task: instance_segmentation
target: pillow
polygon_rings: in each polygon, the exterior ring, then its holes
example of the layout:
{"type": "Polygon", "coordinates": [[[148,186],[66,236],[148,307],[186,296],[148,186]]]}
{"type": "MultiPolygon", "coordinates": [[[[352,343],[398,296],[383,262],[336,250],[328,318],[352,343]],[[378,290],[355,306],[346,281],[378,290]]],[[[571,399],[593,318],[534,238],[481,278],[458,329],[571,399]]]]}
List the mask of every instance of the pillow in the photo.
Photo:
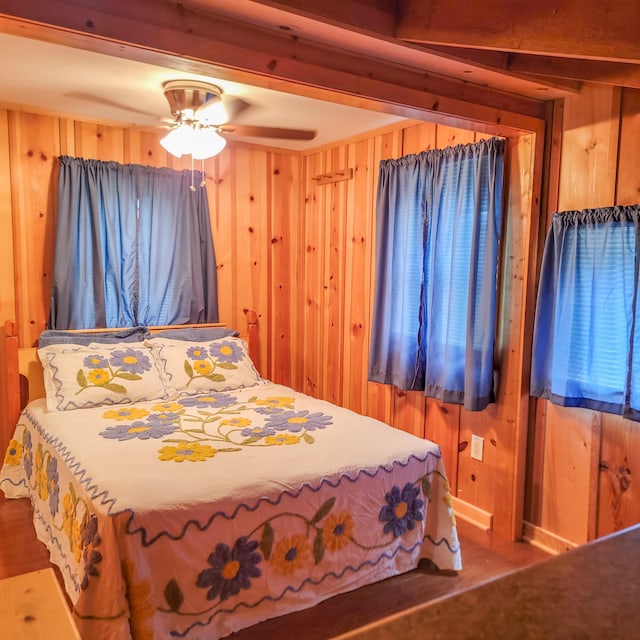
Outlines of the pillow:
{"type": "Polygon", "coordinates": [[[224,327],[175,327],[177,328],[167,329],[149,334],[149,339],[165,338],[169,339],[194,342],[207,342],[218,339],[229,337],[236,337],[240,334],[235,330],[224,327]]]}
{"type": "Polygon", "coordinates": [[[38,354],[43,366],[47,409],[52,410],[64,410],[158,399],[171,399],[171,395],[165,387],[151,350],[143,344],[128,344],[116,345],[93,344],[89,345],[51,345],[38,349],[38,354]]]}
{"type": "Polygon", "coordinates": [[[229,337],[217,340],[189,342],[162,338],[157,338],[144,342],[153,348],[166,388],[176,391],[179,397],[196,393],[232,390],[257,384],[261,379],[248,354],[245,342],[238,337],[229,337]]]}
{"type": "Polygon", "coordinates": [[[92,343],[103,343],[140,342],[149,337],[149,330],[145,327],[140,326],[111,331],[94,331],[83,332],[59,330],[46,330],[41,333],[39,339],[38,347],[44,347],[54,344],[65,344],[88,345],[92,343]]]}

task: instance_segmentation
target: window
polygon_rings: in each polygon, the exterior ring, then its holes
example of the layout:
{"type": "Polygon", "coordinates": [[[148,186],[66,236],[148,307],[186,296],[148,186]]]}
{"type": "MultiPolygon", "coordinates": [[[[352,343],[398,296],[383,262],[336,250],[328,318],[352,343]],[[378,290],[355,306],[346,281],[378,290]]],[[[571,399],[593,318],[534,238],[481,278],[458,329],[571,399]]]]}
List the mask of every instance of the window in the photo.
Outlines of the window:
{"type": "Polygon", "coordinates": [[[460,404],[471,410],[482,410],[493,398],[493,354],[495,327],[497,270],[501,224],[504,140],[493,139],[381,162],[377,199],[377,238],[376,287],[369,373],[370,380],[394,385],[404,389],[424,390],[427,395],[460,404]]]}
{"type": "Polygon", "coordinates": [[[213,322],[218,321],[216,269],[206,190],[202,188],[191,191],[192,172],[61,156],[60,161],[56,241],[49,328],[56,329],[178,324],[193,322],[213,322]]]}
{"type": "Polygon", "coordinates": [[[583,407],[619,414],[640,421],[640,326],[638,313],[638,240],[640,229],[640,205],[555,213],[545,244],[537,302],[532,363],[531,394],[564,406],[583,407]]]}

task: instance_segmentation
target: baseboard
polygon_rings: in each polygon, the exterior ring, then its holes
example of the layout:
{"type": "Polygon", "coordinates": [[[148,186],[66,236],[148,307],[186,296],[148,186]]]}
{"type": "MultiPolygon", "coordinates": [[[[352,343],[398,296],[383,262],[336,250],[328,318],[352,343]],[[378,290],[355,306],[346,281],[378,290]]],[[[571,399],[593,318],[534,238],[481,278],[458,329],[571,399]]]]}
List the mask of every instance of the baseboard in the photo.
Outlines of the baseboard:
{"type": "Polygon", "coordinates": [[[523,524],[523,540],[536,547],[550,554],[555,555],[579,546],[578,544],[565,539],[555,534],[530,523],[525,521],[523,524]]]}
{"type": "Polygon", "coordinates": [[[486,531],[492,531],[493,515],[475,506],[456,497],[452,497],[452,506],[456,517],[486,531]]]}

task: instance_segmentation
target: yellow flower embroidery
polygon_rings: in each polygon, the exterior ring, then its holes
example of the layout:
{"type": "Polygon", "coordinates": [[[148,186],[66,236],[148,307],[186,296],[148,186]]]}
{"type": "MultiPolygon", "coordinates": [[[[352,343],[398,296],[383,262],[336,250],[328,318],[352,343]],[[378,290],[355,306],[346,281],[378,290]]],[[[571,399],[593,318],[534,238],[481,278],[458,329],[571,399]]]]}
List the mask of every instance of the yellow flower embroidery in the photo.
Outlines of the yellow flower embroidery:
{"type": "Polygon", "coordinates": [[[56,477],[50,476],[47,473],[46,483],[47,481],[47,492],[48,494],[53,496],[55,493],[57,485],[57,475],[56,473],[56,477]]]}
{"type": "Polygon", "coordinates": [[[43,450],[42,445],[38,445],[35,455],[35,470],[36,474],[40,472],[43,466],[43,462],[44,454],[43,450]]]}
{"type": "Polygon", "coordinates": [[[82,557],[82,543],[83,539],[82,534],[82,529],[79,522],[73,521],[71,525],[70,547],[76,561],[79,563],[82,557]]]}
{"type": "Polygon", "coordinates": [[[261,400],[259,399],[255,401],[255,405],[262,405],[269,406],[275,408],[293,408],[294,398],[290,397],[283,397],[277,396],[275,397],[270,397],[261,400]]]}
{"type": "Polygon", "coordinates": [[[148,410],[135,407],[124,407],[119,409],[106,411],[103,415],[104,418],[110,419],[114,419],[119,421],[139,419],[148,415],[149,411],[148,410]]]}
{"type": "Polygon", "coordinates": [[[354,530],[354,522],[350,513],[345,512],[328,515],[322,530],[322,536],[325,547],[333,551],[337,551],[342,549],[348,545],[353,534],[354,530]]]}
{"type": "Polygon", "coordinates": [[[87,377],[88,380],[92,385],[99,386],[106,384],[110,381],[111,377],[108,371],[104,369],[93,369],[88,372],[87,377]]]}
{"type": "Polygon", "coordinates": [[[41,469],[37,476],[36,480],[38,493],[40,499],[44,501],[49,499],[49,484],[47,475],[45,470],[41,469]]]}
{"type": "Polygon", "coordinates": [[[191,461],[204,461],[215,456],[218,450],[208,445],[204,445],[197,443],[184,442],[176,446],[168,446],[162,447],[159,451],[159,459],[162,461],[169,461],[182,462],[186,460],[191,461]]]}
{"type": "Polygon", "coordinates": [[[146,624],[149,619],[155,613],[155,608],[150,598],[151,590],[149,580],[136,580],[134,564],[129,560],[125,560],[122,564],[122,571],[125,581],[127,596],[127,600],[129,604],[130,624],[133,638],[144,640],[153,640],[154,636],[153,629],[146,624]]]}
{"type": "Polygon", "coordinates": [[[15,440],[11,440],[8,448],[5,455],[4,463],[9,466],[15,466],[19,464],[22,457],[23,447],[22,443],[15,440]]]}
{"type": "Polygon", "coordinates": [[[290,575],[296,570],[304,566],[310,558],[310,551],[309,544],[305,536],[298,534],[283,539],[278,543],[271,557],[271,563],[280,571],[285,575],[290,575]]]}
{"type": "Polygon", "coordinates": [[[212,372],[213,366],[209,361],[203,360],[198,360],[193,363],[193,367],[194,371],[200,375],[205,376],[212,372]]]}
{"type": "Polygon", "coordinates": [[[224,346],[221,346],[219,351],[222,356],[226,356],[227,357],[233,355],[233,350],[230,346],[226,345],[222,345],[224,346]]]}
{"type": "Polygon", "coordinates": [[[183,412],[185,407],[175,402],[166,402],[164,403],[159,403],[151,407],[152,411],[166,412],[169,413],[183,412]]]}
{"type": "Polygon", "coordinates": [[[38,445],[35,458],[35,465],[34,476],[36,487],[36,489],[41,500],[47,500],[49,496],[48,487],[48,480],[44,460],[44,453],[41,445],[38,445]]]}
{"type": "Polygon", "coordinates": [[[69,540],[71,541],[72,535],[72,530],[75,514],[75,504],[72,494],[66,493],[63,499],[63,530],[69,540]]]}
{"type": "Polygon", "coordinates": [[[447,480],[443,480],[441,485],[444,492],[442,499],[443,503],[448,507],[449,511],[451,524],[456,527],[456,520],[452,505],[452,497],[450,491],[450,484],[447,480]]]}
{"type": "Polygon", "coordinates": [[[244,418],[232,418],[234,419],[222,420],[220,424],[223,425],[228,425],[238,427],[246,427],[251,424],[251,420],[244,418]]]}
{"type": "Polygon", "coordinates": [[[144,424],[140,424],[137,426],[131,426],[125,431],[128,433],[142,433],[149,430],[150,429],[149,425],[144,424]]]}
{"type": "Polygon", "coordinates": [[[296,444],[300,442],[300,437],[288,434],[276,434],[278,435],[269,436],[265,438],[265,443],[268,445],[289,445],[296,444]]]}

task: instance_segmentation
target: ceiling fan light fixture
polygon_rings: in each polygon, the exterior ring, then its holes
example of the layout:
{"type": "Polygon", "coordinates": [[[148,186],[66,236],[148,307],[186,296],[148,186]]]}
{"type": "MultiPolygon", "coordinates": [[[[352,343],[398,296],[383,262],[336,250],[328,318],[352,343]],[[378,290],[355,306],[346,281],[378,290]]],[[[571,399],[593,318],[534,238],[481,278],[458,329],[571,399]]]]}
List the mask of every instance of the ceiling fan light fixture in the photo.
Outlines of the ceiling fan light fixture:
{"type": "Polygon", "coordinates": [[[221,152],[226,144],[226,136],[231,135],[249,138],[262,137],[289,140],[312,140],[316,135],[316,131],[269,126],[256,126],[237,124],[234,120],[249,107],[250,103],[238,97],[225,96],[222,88],[208,82],[197,80],[171,80],[163,83],[162,87],[173,117],[174,130],[182,132],[184,124],[191,129],[192,138],[190,142],[183,141],[181,132],[168,136],[162,141],[163,147],[176,156],[191,154],[194,159],[204,160],[221,152]]]}
{"type": "Polygon", "coordinates": [[[216,125],[220,125],[227,122],[229,118],[229,115],[219,95],[212,95],[209,99],[200,106],[195,113],[195,116],[198,121],[210,123],[216,125]]]}
{"type": "Polygon", "coordinates": [[[226,140],[216,132],[214,128],[201,128],[195,130],[191,145],[191,154],[194,159],[203,160],[210,158],[220,153],[226,145],[226,140]]]}
{"type": "Polygon", "coordinates": [[[196,133],[192,127],[183,123],[170,131],[160,142],[161,146],[171,154],[176,157],[191,153],[195,135],[196,133]]]}
{"type": "Polygon", "coordinates": [[[174,80],[163,83],[163,89],[165,97],[169,103],[172,114],[177,117],[189,109],[192,114],[207,102],[211,100],[219,100],[222,93],[222,89],[216,85],[207,82],[191,80],[174,80]]]}

